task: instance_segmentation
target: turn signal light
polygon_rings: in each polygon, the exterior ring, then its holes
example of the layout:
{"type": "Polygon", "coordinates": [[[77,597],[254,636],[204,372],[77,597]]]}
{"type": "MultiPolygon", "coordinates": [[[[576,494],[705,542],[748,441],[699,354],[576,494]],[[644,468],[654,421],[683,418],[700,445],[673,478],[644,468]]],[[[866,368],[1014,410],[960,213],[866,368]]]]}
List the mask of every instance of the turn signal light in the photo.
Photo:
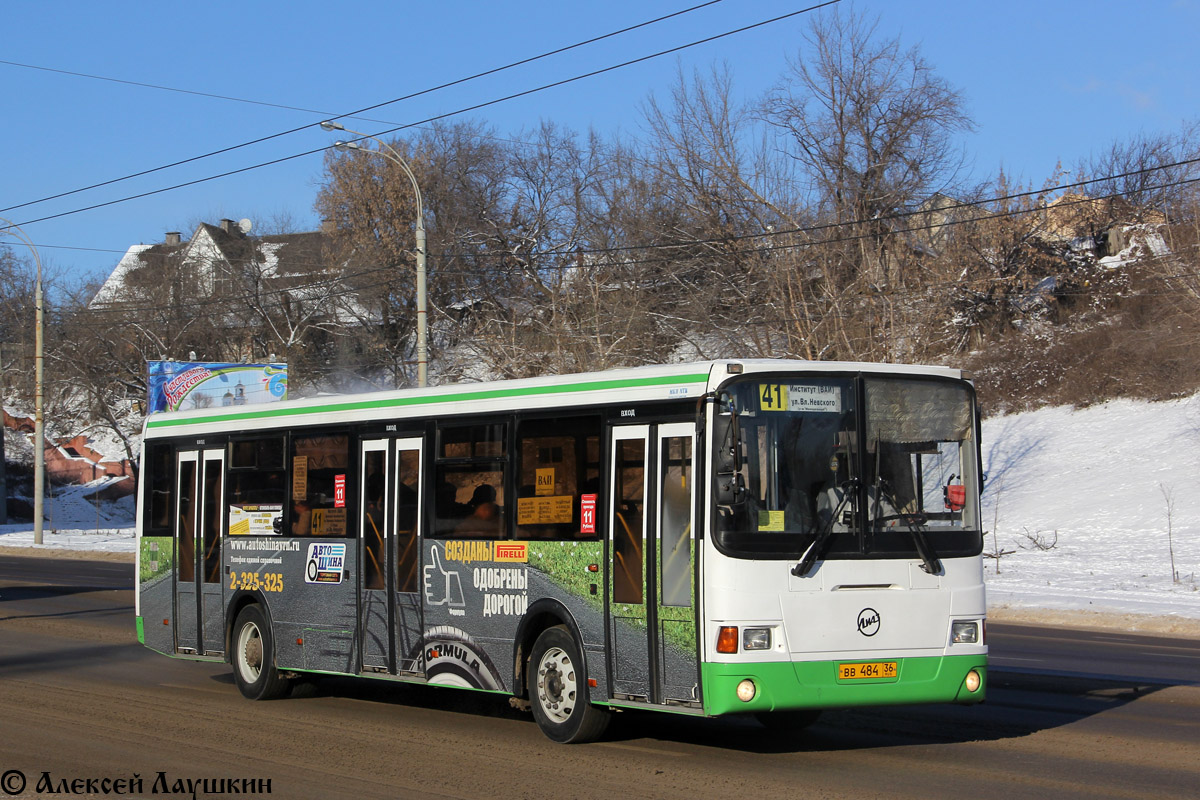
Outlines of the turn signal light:
{"type": "Polygon", "coordinates": [[[979,690],[982,680],[980,675],[974,668],[967,673],[964,683],[969,692],[973,693],[979,690]]]}
{"type": "Polygon", "coordinates": [[[734,626],[722,626],[719,631],[716,649],[718,653],[727,654],[733,654],[737,653],[738,647],[738,629],[734,626]]]}

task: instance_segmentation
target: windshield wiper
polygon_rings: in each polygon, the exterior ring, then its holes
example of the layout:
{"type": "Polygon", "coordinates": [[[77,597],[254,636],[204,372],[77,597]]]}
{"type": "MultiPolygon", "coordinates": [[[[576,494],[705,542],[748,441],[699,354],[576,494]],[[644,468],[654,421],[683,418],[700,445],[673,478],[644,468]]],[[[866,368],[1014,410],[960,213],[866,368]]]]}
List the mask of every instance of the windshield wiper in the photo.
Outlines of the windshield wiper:
{"type": "Polygon", "coordinates": [[[859,485],[857,479],[852,479],[841,486],[843,495],[831,515],[796,565],[791,570],[791,574],[798,577],[804,576],[824,553],[832,536],[835,523],[841,514],[849,499],[853,496],[857,496],[859,485]]]}
{"type": "Polygon", "coordinates": [[[929,518],[923,513],[908,513],[900,512],[895,497],[886,490],[884,481],[881,477],[872,488],[874,492],[871,529],[877,530],[880,523],[895,520],[903,522],[923,563],[922,569],[929,574],[936,574],[941,571],[941,563],[939,557],[920,526],[924,526],[929,518]],[[885,500],[893,514],[881,515],[885,500]]]}
{"type": "Polygon", "coordinates": [[[903,521],[912,539],[917,552],[923,563],[922,569],[932,575],[938,574],[942,568],[940,559],[934,548],[929,542],[924,530],[917,526],[923,526],[927,520],[924,514],[898,514],[897,518],[903,521]]]}

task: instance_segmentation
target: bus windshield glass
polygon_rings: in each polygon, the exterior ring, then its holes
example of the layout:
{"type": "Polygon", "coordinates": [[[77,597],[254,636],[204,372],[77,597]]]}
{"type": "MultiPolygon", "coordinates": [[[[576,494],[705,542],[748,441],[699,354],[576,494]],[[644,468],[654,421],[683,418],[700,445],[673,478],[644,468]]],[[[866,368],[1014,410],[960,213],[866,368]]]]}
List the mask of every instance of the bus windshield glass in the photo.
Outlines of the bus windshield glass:
{"type": "Polygon", "coordinates": [[[878,376],[859,378],[808,377],[743,380],[728,386],[722,396],[715,427],[714,479],[719,490],[715,533],[718,545],[729,554],[742,557],[797,558],[816,542],[822,558],[921,556],[929,564],[938,558],[979,554],[982,544],[979,530],[977,445],[975,439],[974,400],[969,384],[959,381],[878,376]]]}

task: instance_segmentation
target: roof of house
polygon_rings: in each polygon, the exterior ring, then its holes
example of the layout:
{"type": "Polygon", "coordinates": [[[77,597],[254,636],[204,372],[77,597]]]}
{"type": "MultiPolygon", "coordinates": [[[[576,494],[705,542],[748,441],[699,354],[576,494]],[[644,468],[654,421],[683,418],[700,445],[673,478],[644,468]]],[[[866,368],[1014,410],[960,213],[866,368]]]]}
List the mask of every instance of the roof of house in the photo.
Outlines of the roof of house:
{"type": "MultiPolygon", "coordinates": [[[[141,269],[161,267],[165,259],[178,259],[180,263],[190,263],[210,273],[222,262],[229,265],[253,264],[264,279],[276,279],[285,285],[300,282],[296,280],[325,270],[328,266],[331,237],[320,231],[256,236],[249,236],[236,225],[226,220],[223,225],[200,223],[189,240],[172,241],[169,233],[167,241],[150,245],[142,244],[131,246],[93,297],[90,307],[103,306],[121,302],[135,288],[141,269]]],[[[145,275],[148,280],[161,281],[161,273],[156,269],[145,275]]]]}

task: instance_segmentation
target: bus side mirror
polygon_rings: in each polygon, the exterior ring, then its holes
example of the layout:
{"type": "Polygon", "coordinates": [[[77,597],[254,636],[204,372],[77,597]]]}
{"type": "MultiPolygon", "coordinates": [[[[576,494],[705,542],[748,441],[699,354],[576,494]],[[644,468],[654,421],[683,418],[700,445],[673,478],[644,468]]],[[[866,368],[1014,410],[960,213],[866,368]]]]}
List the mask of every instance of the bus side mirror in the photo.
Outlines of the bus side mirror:
{"type": "Polygon", "coordinates": [[[715,471],[721,474],[739,472],[741,468],[740,447],[740,433],[737,414],[716,416],[714,426],[714,440],[716,444],[714,455],[715,471]]]}
{"type": "Polygon", "coordinates": [[[740,473],[719,473],[716,482],[716,501],[718,505],[726,506],[739,505],[745,502],[745,487],[743,479],[740,473]]]}

